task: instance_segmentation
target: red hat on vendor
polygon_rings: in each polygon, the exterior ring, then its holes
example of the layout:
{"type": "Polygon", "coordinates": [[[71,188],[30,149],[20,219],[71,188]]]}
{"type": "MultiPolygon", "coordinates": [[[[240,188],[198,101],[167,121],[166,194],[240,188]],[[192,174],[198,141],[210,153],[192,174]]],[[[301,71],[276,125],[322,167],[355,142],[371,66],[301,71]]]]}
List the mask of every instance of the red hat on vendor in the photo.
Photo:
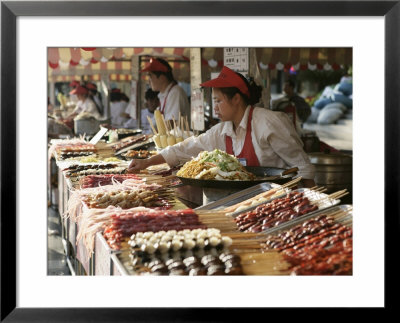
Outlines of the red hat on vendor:
{"type": "Polygon", "coordinates": [[[86,86],[87,89],[90,90],[96,90],[97,92],[97,88],[96,84],[92,83],[87,83],[86,86]]]}
{"type": "Polygon", "coordinates": [[[221,88],[234,87],[238,89],[241,93],[248,97],[250,97],[249,89],[244,78],[237,73],[225,66],[224,66],[221,71],[217,78],[210,80],[199,85],[205,87],[221,88]]]}
{"type": "Polygon", "coordinates": [[[80,86],[80,82],[75,80],[71,82],[70,82],[69,86],[74,88],[78,86],[80,86]]]}
{"type": "Polygon", "coordinates": [[[81,95],[87,95],[88,93],[88,89],[86,87],[82,86],[78,85],[80,86],[78,86],[74,89],[71,92],[70,90],[70,94],[81,95]]]}
{"type": "Polygon", "coordinates": [[[162,72],[167,73],[171,71],[172,69],[171,67],[166,61],[158,59],[159,58],[151,58],[150,61],[150,63],[143,69],[139,72],[162,72]],[[165,63],[161,62],[164,61],[165,63]]]}

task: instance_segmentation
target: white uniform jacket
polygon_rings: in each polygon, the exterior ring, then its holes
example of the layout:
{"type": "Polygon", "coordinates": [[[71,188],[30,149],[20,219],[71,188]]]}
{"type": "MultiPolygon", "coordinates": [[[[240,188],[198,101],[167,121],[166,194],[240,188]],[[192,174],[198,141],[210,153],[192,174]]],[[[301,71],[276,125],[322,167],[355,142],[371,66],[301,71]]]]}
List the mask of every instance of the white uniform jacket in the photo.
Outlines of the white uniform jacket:
{"type": "MultiPolygon", "coordinates": [[[[303,144],[288,116],[282,112],[276,112],[262,108],[254,108],[251,125],[252,129],[251,135],[254,149],[261,166],[270,167],[286,168],[295,167],[299,167],[299,175],[306,179],[314,179],[315,168],[311,163],[308,156],[303,149],[303,144]]],[[[174,166],[186,162],[192,158],[197,156],[201,151],[211,151],[215,149],[226,151],[225,135],[231,136],[234,154],[237,155],[242,151],[246,134],[247,123],[250,107],[248,106],[236,132],[233,131],[233,125],[231,121],[221,122],[197,137],[191,137],[182,142],[164,149],[160,152],[169,165],[174,166]]]]}

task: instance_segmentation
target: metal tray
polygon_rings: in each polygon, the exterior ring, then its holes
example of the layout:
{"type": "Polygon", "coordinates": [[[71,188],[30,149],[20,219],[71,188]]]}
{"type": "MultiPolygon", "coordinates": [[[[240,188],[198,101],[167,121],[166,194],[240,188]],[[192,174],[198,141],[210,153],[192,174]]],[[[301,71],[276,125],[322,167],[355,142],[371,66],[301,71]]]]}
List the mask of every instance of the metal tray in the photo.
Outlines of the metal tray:
{"type": "Polygon", "coordinates": [[[273,188],[280,186],[273,183],[265,182],[264,183],[258,184],[251,187],[230,195],[217,201],[196,208],[196,210],[209,210],[222,209],[236,204],[244,201],[264,192],[268,191],[273,188]]]}
{"type": "MultiPolygon", "coordinates": [[[[294,192],[304,192],[305,196],[312,202],[313,201],[320,200],[321,198],[325,198],[328,196],[327,194],[314,191],[307,188],[302,188],[298,189],[292,191],[294,192]]],[[[281,197],[285,195],[283,194],[282,196],[278,196],[268,201],[265,201],[249,207],[243,210],[236,212],[231,213],[230,216],[234,217],[238,216],[238,215],[252,210],[261,205],[268,203],[273,200],[281,197]]],[[[340,203],[340,200],[336,199],[326,199],[323,203],[323,207],[318,210],[315,211],[310,213],[310,214],[329,207],[334,206],[340,203]]]]}
{"type": "Polygon", "coordinates": [[[227,189],[225,188],[234,189],[244,189],[265,182],[272,182],[278,184],[283,184],[289,182],[297,173],[298,168],[285,169],[281,168],[269,167],[252,167],[246,166],[245,168],[250,172],[257,176],[256,180],[250,181],[236,181],[214,180],[205,180],[189,178],[182,177],[176,176],[181,180],[182,184],[196,186],[201,187],[216,188],[227,189]]]}

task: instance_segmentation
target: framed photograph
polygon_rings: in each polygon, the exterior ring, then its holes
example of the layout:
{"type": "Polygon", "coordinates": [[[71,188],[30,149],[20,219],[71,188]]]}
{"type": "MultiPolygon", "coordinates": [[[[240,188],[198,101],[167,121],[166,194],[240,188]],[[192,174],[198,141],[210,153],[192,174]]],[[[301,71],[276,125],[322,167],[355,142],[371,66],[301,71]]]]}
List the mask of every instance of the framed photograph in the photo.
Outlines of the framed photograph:
{"type": "Polygon", "coordinates": [[[237,321],[237,315],[269,315],[268,310],[311,308],[393,308],[393,299],[390,292],[398,283],[393,259],[398,252],[394,238],[398,233],[399,123],[400,81],[400,5],[399,1],[187,1],[1,1],[1,284],[1,322],[84,322],[88,321],[111,322],[139,321],[144,322],[237,321]],[[46,271],[47,203],[47,131],[44,109],[47,99],[47,48],[52,47],[78,47],[82,46],[105,47],[322,47],[352,47],[355,103],[354,114],[354,225],[356,233],[354,243],[354,271],[352,277],[239,277],[214,280],[212,276],[188,281],[181,277],[155,280],[147,277],[126,277],[48,276],[46,271]]]}

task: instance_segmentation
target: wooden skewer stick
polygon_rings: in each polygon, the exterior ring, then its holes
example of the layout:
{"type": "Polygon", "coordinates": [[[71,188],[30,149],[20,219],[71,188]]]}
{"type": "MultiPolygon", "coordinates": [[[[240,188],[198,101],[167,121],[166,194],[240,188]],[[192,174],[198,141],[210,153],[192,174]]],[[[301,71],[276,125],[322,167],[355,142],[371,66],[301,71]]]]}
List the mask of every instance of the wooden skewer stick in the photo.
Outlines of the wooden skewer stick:
{"type": "Polygon", "coordinates": [[[178,119],[180,132],[179,136],[183,138],[184,137],[183,135],[182,122],[182,118],[180,115],[179,121],[178,119]]]}
{"type": "Polygon", "coordinates": [[[166,122],[166,121],[163,115],[161,115],[162,119],[163,122],[167,132],[166,136],[167,134],[168,136],[170,131],[169,126],[169,122],[166,122]]]}
{"type": "Polygon", "coordinates": [[[155,135],[159,134],[156,132],[158,131],[156,131],[152,121],[150,117],[148,115],[147,118],[154,134],[155,135]]]}
{"type": "Polygon", "coordinates": [[[185,121],[187,129],[187,136],[190,137],[190,128],[188,122],[187,116],[185,116],[185,121]]]}
{"type": "Polygon", "coordinates": [[[175,137],[178,137],[177,128],[176,123],[174,118],[173,118],[174,132],[175,137]]]}

